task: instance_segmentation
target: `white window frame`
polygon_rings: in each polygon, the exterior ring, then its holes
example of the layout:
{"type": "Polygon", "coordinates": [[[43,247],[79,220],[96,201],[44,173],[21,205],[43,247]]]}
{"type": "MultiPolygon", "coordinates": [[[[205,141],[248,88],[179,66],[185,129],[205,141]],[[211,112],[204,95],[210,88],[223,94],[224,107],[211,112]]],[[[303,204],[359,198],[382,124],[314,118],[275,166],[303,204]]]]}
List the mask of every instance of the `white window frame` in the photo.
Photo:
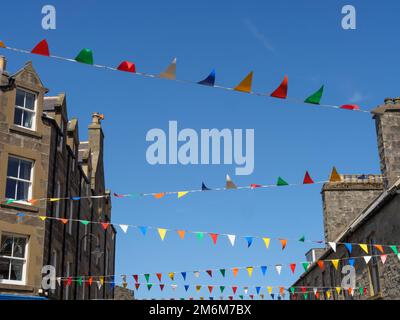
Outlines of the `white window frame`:
{"type": "MultiPolygon", "coordinates": [[[[28,235],[24,235],[7,232],[0,232],[0,240],[1,242],[1,237],[4,235],[16,237],[20,238],[24,238],[26,239],[25,250],[25,256],[24,258],[20,258],[11,256],[6,256],[0,255],[0,257],[5,258],[12,260],[15,260],[24,261],[21,280],[16,280],[0,279],[0,283],[16,285],[26,285],[27,268],[29,253],[29,237],[28,235]]],[[[12,249],[13,251],[14,245],[14,244],[13,244],[12,249]]]]}
{"type": "MultiPolygon", "coordinates": [[[[56,194],[55,198],[60,198],[61,196],[61,184],[59,180],[57,180],[56,183],[56,194]]],[[[58,218],[60,217],[61,201],[56,201],[55,204],[56,205],[55,212],[55,217],[58,218]]]]}
{"type": "MultiPolygon", "coordinates": [[[[66,267],[66,277],[68,278],[71,274],[70,275],[71,269],[71,263],[69,262],[67,262],[66,267]]],[[[70,292],[69,287],[71,287],[67,285],[66,287],[65,285],[65,300],[69,300],[69,290],[70,292]]]]}
{"type": "Polygon", "coordinates": [[[85,253],[87,250],[87,242],[88,228],[87,223],[84,227],[84,251],[85,253]]]}
{"type": "Polygon", "coordinates": [[[68,220],[69,218],[68,227],[68,234],[72,235],[73,220],[72,222],[71,220],[73,219],[73,215],[74,203],[75,202],[71,201],[69,203],[69,213],[68,220]]]}
{"type": "MultiPolygon", "coordinates": [[[[56,277],[58,276],[57,273],[58,272],[57,268],[57,264],[58,254],[57,250],[53,249],[52,254],[51,261],[53,268],[54,266],[56,277]]],[[[52,291],[53,295],[56,291],[56,289],[51,289],[51,293],[52,291]]]]}
{"type": "MultiPolygon", "coordinates": [[[[34,169],[35,161],[33,160],[9,154],[8,156],[7,163],[7,175],[6,180],[11,179],[17,181],[28,183],[29,183],[28,198],[29,199],[20,200],[16,200],[15,198],[15,202],[20,203],[27,205],[31,205],[31,203],[27,201],[32,198],[32,190],[34,177],[33,172],[34,174],[34,169]],[[15,177],[9,176],[8,175],[8,167],[10,158],[26,161],[31,163],[31,170],[30,175],[31,181],[15,177]]],[[[18,166],[18,177],[20,170],[20,166],[18,166]]]]}
{"type": "MultiPolygon", "coordinates": [[[[33,91],[18,87],[16,90],[19,90],[25,93],[25,95],[27,93],[33,94],[35,96],[34,103],[34,109],[32,110],[28,108],[25,108],[25,105],[23,106],[17,106],[16,103],[16,99],[15,97],[14,114],[14,119],[13,123],[15,126],[23,128],[28,130],[35,131],[36,129],[36,120],[37,100],[37,93],[33,92],[33,91]],[[15,108],[21,109],[22,111],[27,112],[33,113],[32,122],[32,126],[31,128],[23,126],[24,125],[19,125],[15,123],[15,108]]],[[[24,105],[26,101],[26,95],[25,96],[24,101],[24,105]]]]}

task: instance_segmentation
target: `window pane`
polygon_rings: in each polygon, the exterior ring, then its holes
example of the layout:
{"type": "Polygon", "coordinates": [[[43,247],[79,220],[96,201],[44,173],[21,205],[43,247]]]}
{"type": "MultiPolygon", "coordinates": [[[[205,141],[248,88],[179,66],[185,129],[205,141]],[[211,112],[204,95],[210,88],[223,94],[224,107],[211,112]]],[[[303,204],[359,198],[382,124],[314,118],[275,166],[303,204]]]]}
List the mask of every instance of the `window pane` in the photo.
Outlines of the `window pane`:
{"type": "Polygon", "coordinates": [[[21,109],[17,108],[15,108],[14,119],[14,124],[18,125],[22,125],[22,115],[23,111],[21,109]]]}
{"type": "Polygon", "coordinates": [[[4,235],[3,234],[1,241],[0,255],[9,256],[13,255],[12,254],[12,246],[13,240],[12,236],[4,235]]]}
{"type": "Polygon", "coordinates": [[[28,93],[27,91],[26,95],[25,108],[27,108],[33,110],[34,110],[35,104],[35,95],[31,93],[28,93]]]}
{"type": "Polygon", "coordinates": [[[13,253],[13,257],[24,258],[25,258],[26,239],[27,238],[18,237],[14,237],[14,244],[13,253]]]}
{"type": "Polygon", "coordinates": [[[23,111],[24,115],[24,117],[23,126],[27,128],[32,128],[33,118],[33,113],[32,113],[28,111],[23,111]]]}
{"type": "Polygon", "coordinates": [[[18,89],[17,88],[16,97],[16,103],[15,103],[17,106],[24,107],[24,100],[25,96],[24,92],[18,89]]]}
{"type": "Polygon", "coordinates": [[[28,200],[29,196],[30,183],[26,182],[18,181],[17,184],[17,191],[16,200],[28,200]]]}
{"type": "Polygon", "coordinates": [[[5,279],[5,280],[9,280],[9,274],[10,260],[5,258],[0,258],[0,280],[5,279]]]}
{"type": "Polygon", "coordinates": [[[30,182],[31,174],[32,162],[24,160],[20,160],[20,170],[19,177],[20,179],[29,180],[30,182]]]}
{"type": "Polygon", "coordinates": [[[11,199],[16,199],[16,180],[11,179],[7,179],[6,188],[6,198],[11,199]]]}
{"type": "Polygon", "coordinates": [[[11,157],[9,157],[8,162],[8,168],[7,175],[10,176],[14,177],[18,177],[18,170],[19,160],[15,158],[11,157]]]}
{"type": "Polygon", "coordinates": [[[10,280],[15,280],[19,281],[22,280],[23,268],[24,262],[22,261],[16,260],[12,260],[11,263],[11,269],[10,276],[10,280]]]}

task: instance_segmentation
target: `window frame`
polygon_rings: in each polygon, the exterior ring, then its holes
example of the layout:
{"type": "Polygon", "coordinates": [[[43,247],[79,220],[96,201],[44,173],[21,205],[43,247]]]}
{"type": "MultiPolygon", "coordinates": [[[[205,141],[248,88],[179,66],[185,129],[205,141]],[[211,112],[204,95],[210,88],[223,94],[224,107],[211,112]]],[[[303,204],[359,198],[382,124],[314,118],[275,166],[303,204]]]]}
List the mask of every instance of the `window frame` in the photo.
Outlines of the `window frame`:
{"type": "MultiPolygon", "coordinates": [[[[20,200],[13,198],[14,202],[21,203],[25,205],[33,205],[27,200],[32,199],[33,190],[34,176],[34,172],[35,160],[30,159],[18,156],[11,154],[8,155],[7,164],[6,185],[7,185],[8,178],[9,179],[19,182],[29,183],[28,195],[28,199],[20,200]],[[17,177],[13,177],[8,175],[8,168],[10,160],[10,158],[14,158],[14,159],[26,161],[31,163],[30,176],[30,181],[17,177]]],[[[19,176],[20,169],[20,165],[18,165],[18,174],[19,176]]],[[[5,191],[6,193],[7,191],[7,187],[5,191]]],[[[16,194],[14,194],[15,198],[16,194]]]]}
{"type": "Polygon", "coordinates": [[[26,285],[27,273],[27,268],[29,257],[29,242],[30,238],[29,235],[20,234],[16,233],[8,232],[1,232],[0,230],[0,242],[3,235],[9,236],[13,236],[12,252],[14,248],[14,238],[24,238],[26,239],[25,246],[25,251],[24,258],[15,257],[11,256],[0,255],[1,258],[5,258],[11,260],[11,261],[15,260],[19,261],[23,261],[22,275],[21,280],[0,279],[0,284],[22,285],[26,285]]]}
{"type": "MultiPolygon", "coordinates": [[[[18,127],[33,131],[36,131],[36,120],[38,93],[35,92],[31,90],[20,87],[16,87],[16,93],[14,105],[14,115],[13,124],[18,127]],[[15,121],[15,111],[16,107],[24,112],[29,112],[33,114],[32,121],[32,127],[27,127],[20,124],[16,124],[15,121]],[[26,103],[26,93],[30,93],[30,94],[34,95],[34,106],[33,110],[30,109],[25,107],[26,103]],[[19,106],[16,104],[17,92],[19,90],[23,92],[24,92],[24,106],[19,106]]],[[[22,120],[24,119],[23,117],[22,120]]]]}

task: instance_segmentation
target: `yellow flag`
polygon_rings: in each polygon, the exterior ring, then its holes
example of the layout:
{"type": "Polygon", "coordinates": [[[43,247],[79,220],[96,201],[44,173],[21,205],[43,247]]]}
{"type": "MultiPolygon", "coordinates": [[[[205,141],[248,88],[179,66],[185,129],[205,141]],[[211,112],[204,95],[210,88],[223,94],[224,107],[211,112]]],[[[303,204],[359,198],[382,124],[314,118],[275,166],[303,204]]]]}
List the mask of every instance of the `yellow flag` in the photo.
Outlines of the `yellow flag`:
{"type": "Polygon", "coordinates": [[[160,228],[156,229],[158,230],[159,235],[162,241],[163,240],[164,240],[167,230],[167,229],[160,228]]]}
{"type": "Polygon", "coordinates": [[[101,275],[100,280],[101,285],[105,284],[104,283],[104,276],[103,278],[101,275]]]}
{"type": "Polygon", "coordinates": [[[247,267],[247,269],[249,277],[251,277],[253,272],[253,267],[247,267]]]}
{"type": "Polygon", "coordinates": [[[0,47],[5,48],[6,47],[3,41],[0,40],[0,47]]]}
{"type": "Polygon", "coordinates": [[[267,249],[269,248],[270,240],[270,238],[268,238],[264,237],[263,240],[267,249]]]}
{"type": "Polygon", "coordinates": [[[199,292],[201,288],[201,285],[196,285],[196,291],[199,292]]]}
{"type": "Polygon", "coordinates": [[[181,191],[179,192],[178,193],[178,198],[180,198],[184,196],[189,192],[187,191],[181,191]]]}
{"type": "Polygon", "coordinates": [[[42,221],[46,220],[47,217],[45,216],[39,216],[39,217],[42,221]]]}
{"type": "Polygon", "coordinates": [[[363,251],[367,253],[368,255],[368,245],[366,244],[359,244],[359,245],[363,251]]]}
{"type": "Polygon", "coordinates": [[[271,286],[268,286],[267,289],[268,293],[271,294],[273,289],[271,286]]]}
{"type": "Polygon", "coordinates": [[[174,280],[174,272],[170,272],[169,274],[169,278],[172,280],[174,280]]]}
{"type": "Polygon", "coordinates": [[[331,260],[333,265],[337,271],[338,268],[339,260],[340,259],[333,259],[335,260],[331,260]]]}
{"type": "Polygon", "coordinates": [[[174,58],[170,65],[167,67],[165,71],[159,74],[160,77],[163,78],[169,79],[171,80],[175,80],[176,78],[176,58],[174,58]]]}
{"type": "Polygon", "coordinates": [[[50,198],[49,201],[52,202],[58,201],[61,199],[59,198],[50,198]]]}
{"type": "Polygon", "coordinates": [[[252,82],[253,72],[250,72],[234,89],[234,90],[243,92],[250,93],[251,91],[252,82]]]}
{"type": "Polygon", "coordinates": [[[328,290],[326,293],[327,298],[330,299],[331,294],[331,290],[328,290]]]}
{"type": "Polygon", "coordinates": [[[336,291],[338,295],[339,295],[341,291],[341,287],[336,287],[336,291]]]}
{"type": "Polygon", "coordinates": [[[333,167],[330,177],[329,181],[332,182],[339,182],[341,181],[341,177],[338,173],[335,167],[333,167]]]}

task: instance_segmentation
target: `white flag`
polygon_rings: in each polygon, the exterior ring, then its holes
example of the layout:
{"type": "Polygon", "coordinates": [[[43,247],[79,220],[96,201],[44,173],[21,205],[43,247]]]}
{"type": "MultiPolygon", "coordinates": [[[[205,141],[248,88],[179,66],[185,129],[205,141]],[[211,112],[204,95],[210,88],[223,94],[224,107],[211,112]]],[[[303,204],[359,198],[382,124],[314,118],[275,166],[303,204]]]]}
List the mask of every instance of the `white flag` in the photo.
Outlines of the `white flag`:
{"type": "Polygon", "coordinates": [[[368,264],[371,258],[371,256],[366,256],[362,257],[364,258],[366,264],[368,264]]]}
{"type": "Polygon", "coordinates": [[[120,227],[124,233],[127,233],[128,227],[128,225],[126,225],[120,224],[120,227]]]}
{"type": "Polygon", "coordinates": [[[334,252],[336,252],[336,243],[334,242],[329,242],[329,244],[334,252]]]}
{"type": "Polygon", "coordinates": [[[236,235],[230,235],[228,234],[227,236],[232,246],[234,246],[236,237],[236,235]]]}
{"type": "Polygon", "coordinates": [[[280,274],[282,269],[282,265],[276,265],[275,268],[276,268],[276,272],[277,272],[279,276],[280,274]]]}

